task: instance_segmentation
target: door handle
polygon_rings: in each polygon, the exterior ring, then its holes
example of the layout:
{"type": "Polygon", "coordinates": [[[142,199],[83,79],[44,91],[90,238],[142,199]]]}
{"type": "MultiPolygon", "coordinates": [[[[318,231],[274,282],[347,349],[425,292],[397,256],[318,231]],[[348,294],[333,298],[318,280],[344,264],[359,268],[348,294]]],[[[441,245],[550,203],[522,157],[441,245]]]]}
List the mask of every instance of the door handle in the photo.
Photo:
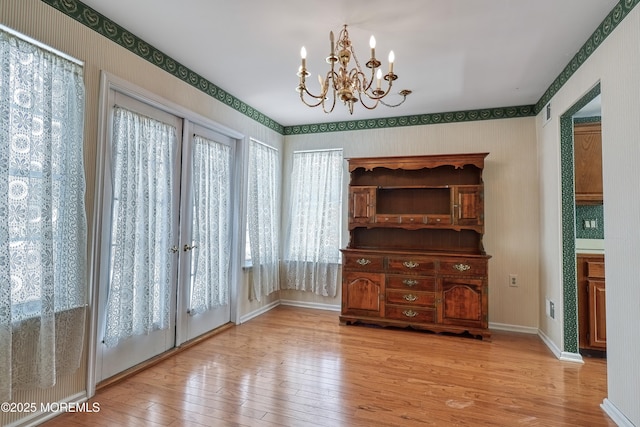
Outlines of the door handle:
{"type": "Polygon", "coordinates": [[[197,245],[189,246],[191,245],[185,244],[183,247],[183,251],[185,251],[186,252],[191,250],[197,248],[197,245]]]}

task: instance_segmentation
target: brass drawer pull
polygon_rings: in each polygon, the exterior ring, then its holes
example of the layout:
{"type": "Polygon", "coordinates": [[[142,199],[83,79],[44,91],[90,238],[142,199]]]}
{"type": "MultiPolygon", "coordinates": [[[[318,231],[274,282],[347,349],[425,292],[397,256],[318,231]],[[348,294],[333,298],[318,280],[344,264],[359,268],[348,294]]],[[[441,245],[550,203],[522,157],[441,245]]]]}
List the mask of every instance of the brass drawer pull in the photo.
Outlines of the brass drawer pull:
{"type": "Polygon", "coordinates": [[[412,294],[406,294],[402,296],[406,301],[413,302],[417,300],[418,298],[419,297],[412,294]]]}
{"type": "Polygon", "coordinates": [[[419,266],[419,263],[412,261],[406,261],[402,263],[404,266],[411,269],[415,268],[419,266]]]}
{"type": "Polygon", "coordinates": [[[461,264],[454,264],[453,267],[456,270],[460,272],[462,272],[470,270],[471,268],[472,267],[467,264],[463,264],[459,263],[461,264]]]}
{"type": "Polygon", "coordinates": [[[369,259],[361,258],[356,261],[359,265],[364,266],[365,266],[371,263],[371,261],[369,259]]]}
{"type": "Polygon", "coordinates": [[[404,315],[411,318],[416,317],[419,313],[415,311],[408,309],[410,310],[405,310],[401,313],[404,315]]]}
{"type": "Polygon", "coordinates": [[[401,282],[407,286],[412,287],[418,284],[420,282],[417,280],[409,279],[405,279],[401,282]]]}

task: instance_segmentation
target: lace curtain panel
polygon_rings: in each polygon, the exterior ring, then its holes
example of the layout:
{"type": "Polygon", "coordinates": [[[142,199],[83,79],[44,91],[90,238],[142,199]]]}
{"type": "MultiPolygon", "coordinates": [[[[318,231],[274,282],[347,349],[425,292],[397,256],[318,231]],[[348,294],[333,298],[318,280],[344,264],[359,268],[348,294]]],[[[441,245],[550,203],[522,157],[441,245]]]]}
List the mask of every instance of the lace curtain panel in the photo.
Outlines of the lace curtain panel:
{"type": "Polygon", "coordinates": [[[249,149],[248,194],[248,226],[250,249],[252,264],[252,297],[260,301],[262,297],[271,294],[279,289],[278,253],[279,249],[278,231],[279,221],[279,175],[278,150],[251,139],[249,149]]]}
{"type": "Polygon", "coordinates": [[[291,180],[291,207],[283,267],[286,278],[286,288],[312,292],[319,295],[332,297],[336,296],[341,257],[339,252],[341,233],[341,214],[343,157],[342,150],[300,152],[294,153],[291,180]]]}
{"type": "Polygon", "coordinates": [[[192,284],[189,313],[193,315],[204,312],[210,309],[228,305],[229,301],[230,247],[230,226],[232,222],[230,217],[231,179],[231,147],[196,135],[193,140],[194,145],[192,157],[193,189],[193,243],[196,247],[192,252],[192,284]]]}
{"type": "Polygon", "coordinates": [[[0,312],[0,401],[10,401],[12,389],[48,388],[55,385],[57,376],[73,373],[79,367],[85,331],[86,279],[86,248],[87,230],[84,201],[85,186],[83,158],[84,88],[82,66],[0,29],[0,312]]]}
{"type": "Polygon", "coordinates": [[[173,238],[173,213],[176,209],[172,202],[173,172],[178,141],[176,127],[116,106],[114,110],[112,148],[113,201],[112,206],[112,236],[110,262],[110,280],[106,312],[105,345],[112,347],[131,336],[146,334],[154,330],[163,330],[169,326],[172,256],[170,249],[173,238]]]}

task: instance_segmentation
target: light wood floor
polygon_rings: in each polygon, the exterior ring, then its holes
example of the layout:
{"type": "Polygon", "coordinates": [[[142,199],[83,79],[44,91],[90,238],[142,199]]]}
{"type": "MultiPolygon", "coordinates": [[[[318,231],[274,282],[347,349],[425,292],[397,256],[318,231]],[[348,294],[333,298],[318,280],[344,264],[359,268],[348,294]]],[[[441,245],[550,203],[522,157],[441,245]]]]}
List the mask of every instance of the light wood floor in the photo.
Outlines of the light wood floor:
{"type": "Polygon", "coordinates": [[[99,391],[91,401],[100,403],[100,413],[66,413],[48,422],[46,426],[184,426],[447,426],[616,426],[599,407],[606,395],[606,360],[586,359],[584,364],[558,361],[537,336],[494,331],[491,342],[405,330],[392,330],[359,326],[338,326],[338,313],[290,307],[279,307],[244,324],[230,329],[136,375],[99,391]]]}

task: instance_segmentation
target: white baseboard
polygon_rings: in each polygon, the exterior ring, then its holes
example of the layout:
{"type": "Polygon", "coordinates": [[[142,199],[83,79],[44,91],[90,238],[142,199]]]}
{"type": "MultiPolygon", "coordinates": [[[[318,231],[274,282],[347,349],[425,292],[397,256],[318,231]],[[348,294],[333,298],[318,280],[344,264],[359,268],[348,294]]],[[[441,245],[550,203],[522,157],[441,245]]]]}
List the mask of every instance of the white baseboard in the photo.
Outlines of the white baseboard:
{"type": "Polygon", "coordinates": [[[516,325],[497,323],[489,322],[489,330],[498,330],[503,331],[523,333],[530,334],[538,334],[538,328],[532,327],[528,327],[516,325]]]}
{"type": "Polygon", "coordinates": [[[600,406],[607,415],[620,427],[635,427],[635,425],[614,405],[609,399],[605,398],[600,406]]]}
{"type": "Polygon", "coordinates": [[[578,353],[562,352],[559,358],[559,360],[577,363],[584,363],[584,361],[581,354],[578,353]]]}
{"type": "Polygon", "coordinates": [[[538,335],[547,346],[559,360],[577,363],[584,363],[582,357],[579,353],[575,353],[565,352],[559,349],[552,340],[541,331],[539,329],[538,335]]]}
{"type": "Polygon", "coordinates": [[[263,314],[276,307],[280,304],[280,301],[275,301],[261,307],[258,309],[248,313],[240,317],[238,324],[242,324],[262,314],[263,314]]]}
{"type": "Polygon", "coordinates": [[[240,317],[239,324],[244,323],[260,315],[265,313],[279,305],[292,306],[304,308],[333,311],[340,312],[340,305],[334,305],[319,303],[297,301],[295,300],[278,300],[257,309],[240,317]]]}
{"type": "Polygon", "coordinates": [[[281,305],[291,306],[315,309],[332,311],[339,312],[341,309],[340,305],[335,305],[319,303],[298,301],[296,300],[280,300],[281,305]]]}

